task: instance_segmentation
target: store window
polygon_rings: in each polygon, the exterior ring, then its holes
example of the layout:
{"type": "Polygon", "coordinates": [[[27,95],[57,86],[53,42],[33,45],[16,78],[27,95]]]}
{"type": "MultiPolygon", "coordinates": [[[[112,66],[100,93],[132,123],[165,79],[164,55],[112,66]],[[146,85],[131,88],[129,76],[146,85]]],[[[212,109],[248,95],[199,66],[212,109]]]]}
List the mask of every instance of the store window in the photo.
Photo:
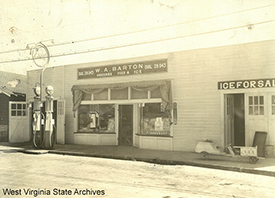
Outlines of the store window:
{"type": "Polygon", "coordinates": [[[124,100],[128,99],[128,87],[124,87],[126,88],[116,89],[111,90],[111,100],[124,100]]]}
{"type": "Polygon", "coordinates": [[[78,112],[78,132],[85,132],[100,133],[104,133],[115,132],[115,105],[113,104],[93,104],[89,105],[80,105],[78,112]]]}
{"type": "Polygon", "coordinates": [[[161,92],[159,87],[158,89],[156,89],[152,91],[151,92],[151,98],[161,98],[161,92]]]}
{"type": "Polygon", "coordinates": [[[145,107],[141,107],[141,116],[140,114],[141,119],[140,134],[143,135],[160,135],[169,136],[170,134],[170,116],[169,111],[164,111],[160,103],[148,103],[143,106],[145,107]]]}
{"type": "Polygon", "coordinates": [[[264,115],[264,96],[249,96],[249,115],[264,115]]]}
{"type": "Polygon", "coordinates": [[[138,91],[132,88],[131,89],[131,99],[148,99],[148,91],[144,90],[146,91],[138,91]]]}
{"type": "Polygon", "coordinates": [[[91,99],[91,94],[87,93],[84,92],[82,98],[82,100],[86,100],[90,101],[91,99]]]}
{"type": "Polygon", "coordinates": [[[93,99],[96,100],[108,100],[108,89],[104,89],[102,92],[95,94],[94,95],[93,99]]]}

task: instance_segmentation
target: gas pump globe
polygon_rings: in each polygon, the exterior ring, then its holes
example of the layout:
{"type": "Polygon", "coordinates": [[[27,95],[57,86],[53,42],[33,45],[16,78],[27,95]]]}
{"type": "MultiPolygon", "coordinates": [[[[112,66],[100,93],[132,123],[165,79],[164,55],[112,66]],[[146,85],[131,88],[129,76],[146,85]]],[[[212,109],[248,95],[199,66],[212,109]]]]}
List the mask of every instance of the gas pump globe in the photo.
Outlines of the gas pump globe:
{"type": "Polygon", "coordinates": [[[40,86],[35,86],[33,89],[36,96],[39,97],[40,97],[40,95],[41,91],[40,86]]]}
{"type": "Polygon", "coordinates": [[[54,88],[53,87],[49,85],[50,86],[47,86],[45,90],[48,96],[51,96],[54,92],[54,88]]]}
{"type": "Polygon", "coordinates": [[[40,109],[42,106],[42,101],[40,99],[40,92],[41,94],[40,88],[39,86],[35,86],[33,89],[35,95],[34,98],[34,111],[40,111],[40,109]]]}
{"type": "Polygon", "coordinates": [[[49,85],[49,86],[46,87],[45,90],[47,94],[45,98],[46,98],[45,105],[45,112],[52,113],[53,111],[53,98],[52,94],[54,93],[54,89],[53,87],[49,85]]]}

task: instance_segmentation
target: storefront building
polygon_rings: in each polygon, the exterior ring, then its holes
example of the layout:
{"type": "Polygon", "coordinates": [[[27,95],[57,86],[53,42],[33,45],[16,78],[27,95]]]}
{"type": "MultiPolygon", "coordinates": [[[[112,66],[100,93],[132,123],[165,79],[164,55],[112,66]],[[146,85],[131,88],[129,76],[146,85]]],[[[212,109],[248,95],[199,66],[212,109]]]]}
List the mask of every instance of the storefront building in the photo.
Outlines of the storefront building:
{"type": "MultiPolygon", "coordinates": [[[[59,143],[94,145],[124,145],[147,149],[186,151],[193,151],[198,141],[208,139],[216,140],[221,146],[231,143],[237,146],[251,146],[256,131],[264,131],[268,134],[266,144],[275,145],[275,58],[274,54],[275,48],[275,40],[250,43],[191,50],[117,60],[60,66],[47,68],[44,73],[44,85],[52,85],[55,89],[54,96],[57,101],[63,101],[57,114],[64,118],[65,128],[58,131],[59,143]]],[[[33,99],[32,86],[39,81],[40,70],[34,70],[27,73],[28,87],[27,100],[33,99]]]]}

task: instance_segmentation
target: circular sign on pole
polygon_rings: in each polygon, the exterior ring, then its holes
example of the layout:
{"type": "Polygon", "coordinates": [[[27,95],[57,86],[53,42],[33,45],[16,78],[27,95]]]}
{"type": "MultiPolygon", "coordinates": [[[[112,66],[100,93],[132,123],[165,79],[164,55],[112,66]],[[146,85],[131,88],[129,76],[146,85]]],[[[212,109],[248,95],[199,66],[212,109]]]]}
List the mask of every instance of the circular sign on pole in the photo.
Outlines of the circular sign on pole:
{"type": "Polygon", "coordinates": [[[41,43],[34,44],[36,45],[32,48],[31,52],[32,58],[35,64],[39,67],[47,67],[45,66],[49,63],[50,57],[49,50],[47,48],[44,44],[40,42],[41,43]]]}

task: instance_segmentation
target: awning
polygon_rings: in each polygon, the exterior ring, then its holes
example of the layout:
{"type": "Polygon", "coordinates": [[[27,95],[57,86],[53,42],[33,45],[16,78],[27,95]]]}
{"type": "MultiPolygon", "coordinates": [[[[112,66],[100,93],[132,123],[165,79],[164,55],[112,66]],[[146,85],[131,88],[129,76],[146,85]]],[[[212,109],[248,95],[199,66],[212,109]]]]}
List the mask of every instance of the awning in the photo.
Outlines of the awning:
{"type": "Polygon", "coordinates": [[[115,90],[122,89],[129,87],[130,87],[137,91],[152,91],[159,88],[161,94],[162,104],[167,110],[171,110],[172,106],[171,81],[165,80],[159,80],[157,81],[148,81],[136,82],[122,83],[104,84],[100,84],[78,85],[74,85],[71,90],[73,95],[73,111],[75,112],[79,107],[81,103],[83,95],[83,93],[94,94],[100,93],[107,89],[115,90]]]}
{"type": "Polygon", "coordinates": [[[13,95],[17,96],[18,95],[13,92],[3,87],[0,87],[0,93],[3,93],[9,97],[11,97],[11,95],[13,95]]]}

